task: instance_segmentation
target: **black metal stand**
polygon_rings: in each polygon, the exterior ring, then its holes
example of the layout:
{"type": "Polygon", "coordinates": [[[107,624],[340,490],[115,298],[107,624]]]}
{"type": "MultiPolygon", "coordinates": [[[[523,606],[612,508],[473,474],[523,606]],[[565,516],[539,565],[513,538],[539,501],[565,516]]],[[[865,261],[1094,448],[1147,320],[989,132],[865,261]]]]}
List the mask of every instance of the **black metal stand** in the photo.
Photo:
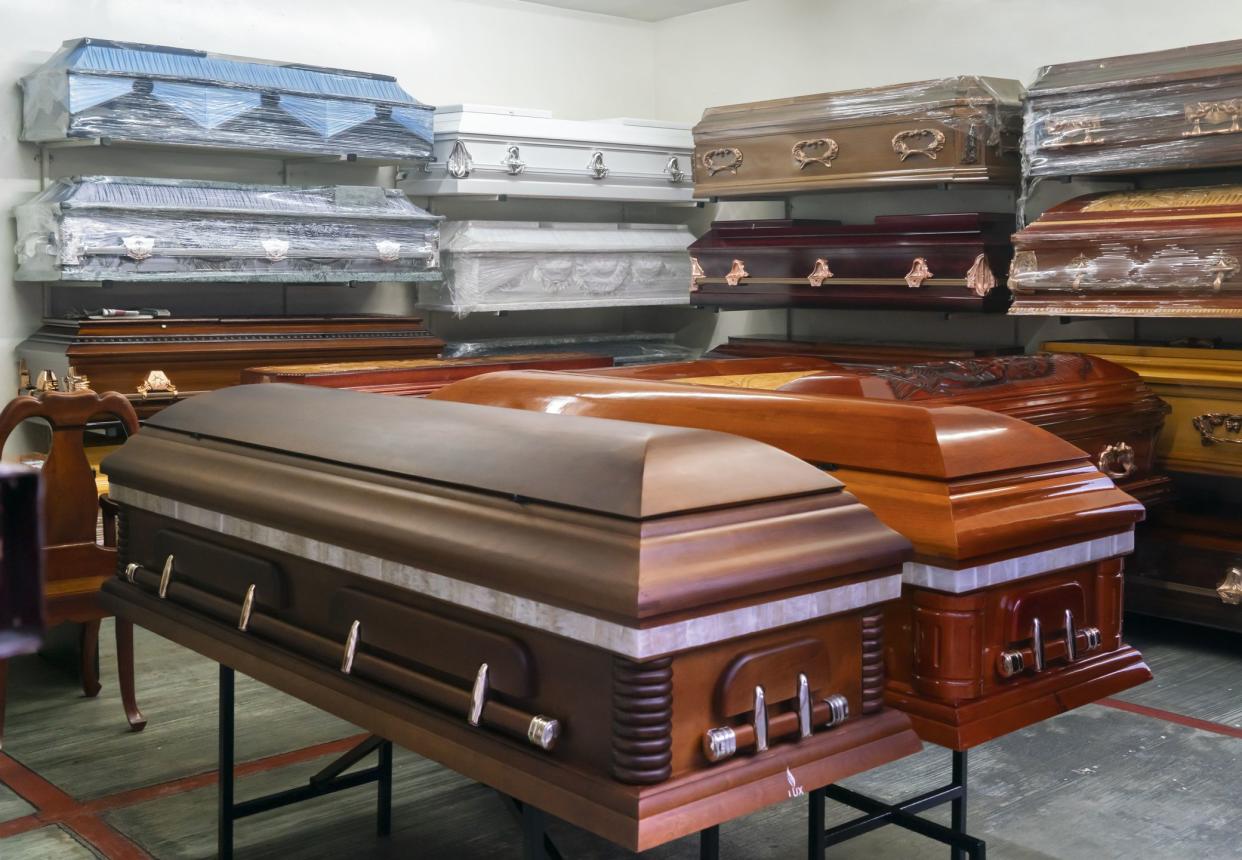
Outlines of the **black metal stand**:
{"type": "Polygon", "coordinates": [[[393,751],[391,742],[372,735],[311,777],[307,785],[237,803],[234,799],[235,773],[234,742],[235,738],[234,669],[221,664],[219,668],[219,703],[218,857],[222,860],[231,860],[233,853],[234,822],[239,819],[287,806],[295,803],[373,782],[377,783],[377,834],[387,837],[391,830],[392,776],[393,751]],[[364,770],[346,774],[346,770],[355,765],[372,752],[378,752],[378,765],[364,770]]]}
{"type": "MultiPolygon", "coordinates": [[[[520,816],[523,835],[523,860],[564,860],[563,856],[546,831],[547,817],[544,812],[528,804],[524,804],[513,798],[507,798],[510,808],[520,816]]],[[[719,860],[720,854],[719,826],[712,826],[699,832],[700,860],[719,860]]]]}
{"type": "Polygon", "coordinates": [[[954,751],[952,755],[952,776],[949,784],[910,799],[893,804],[885,803],[840,786],[832,785],[809,792],[808,837],[808,857],[812,860],[822,860],[827,848],[887,825],[896,825],[951,847],[951,860],[986,860],[986,842],[966,834],[967,798],[967,753],[954,751]],[[829,798],[864,812],[863,816],[825,830],[825,798],[829,798]],[[947,827],[920,817],[918,813],[945,803],[951,803],[951,826],[947,827]]]}

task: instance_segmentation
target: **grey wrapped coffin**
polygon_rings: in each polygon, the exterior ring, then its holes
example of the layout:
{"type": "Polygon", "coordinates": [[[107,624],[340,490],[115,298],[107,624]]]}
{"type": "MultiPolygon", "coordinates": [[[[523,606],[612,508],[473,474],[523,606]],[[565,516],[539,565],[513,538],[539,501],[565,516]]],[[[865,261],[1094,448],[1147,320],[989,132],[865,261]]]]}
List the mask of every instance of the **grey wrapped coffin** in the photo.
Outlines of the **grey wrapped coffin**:
{"type": "Polygon", "coordinates": [[[18,281],[61,282],[145,281],[168,282],[280,282],[425,281],[438,279],[439,218],[422,211],[396,190],[365,186],[294,187],[126,177],[83,177],[58,180],[33,200],[16,208],[18,281]]]}
{"type": "Polygon", "coordinates": [[[90,139],[113,142],[195,146],[317,155],[353,156],[391,161],[422,161],[431,156],[433,108],[414,99],[390,76],[219,55],[202,51],[80,37],[66,42],[44,65],[23,79],[23,140],[41,142],[90,139]]]}

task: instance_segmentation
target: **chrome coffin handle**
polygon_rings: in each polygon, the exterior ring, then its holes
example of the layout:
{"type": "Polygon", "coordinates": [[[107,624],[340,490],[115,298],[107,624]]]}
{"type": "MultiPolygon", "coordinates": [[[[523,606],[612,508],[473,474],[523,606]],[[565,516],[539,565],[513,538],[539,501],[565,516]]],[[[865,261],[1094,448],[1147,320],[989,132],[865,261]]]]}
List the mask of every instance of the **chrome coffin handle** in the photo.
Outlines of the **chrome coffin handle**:
{"type": "Polygon", "coordinates": [[[809,681],[803,672],[797,678],[796,711],[788,711],[769,717],[764,689],[761,685],[755,687],[752,719],[751,723],[738,726],[722,726],[708,729],[702,737],[702,749],[708,761],[714,763],[726,760],[742,749],[751,749],[755,752],[767,751],[771,738],[795,736],[800,740],[812,737],[815,726],[830,729],[848,720],[850,711],[848,701],[844,695],[832,694],[815,703],[811,701],[809,681]]]}
{"type": "Polygon", "coordinates": [[[360,636],[360,620],[355,619],[351,624],[344,647],[340,669],[342,673],[347,675],[351,674],[358,644],[360,636]]]}
{"type": "Polygon", "coordinates": [[[763,752],[768,750],[768,731],[769,727],[765,691],[761,685],[756,685],[753,692],[753,712],[755,740],[755,752],[763,752]]]}
{"type": "Polygon", "coordinates": [[[486,702],[490,687],[489,678],[489,668],[487,663],[481,663],[477,671],[471,694],[470,706],[467,717],[468,723],[476,728],[480,723],[482,712],[486,702]]]}
{"type": "MultiPolygon", "coordinates": [[[[1031,667],[1037,675],[1046,669],[1046,652],[1041,621],[1037,618],[1032,620],[1032,645],[1029,649],[1019,648],[1001,651],[998,661],[998,671],[1002,678],[1011,678],[1021,674],[1031,667]]],[[[1072,611],[1067,609],[1064,613],[1065,626],[1064,639],[1066,663],[1075,663],[1082,652],[1093,652],[1099,649],[1103,641],[1101,631],[1096,627],[1077,627],[1072,611]]]]}
{"type": "Polygon", "coordinates": [[[1064,639],[1066,651],[1066,657],[1068,662],[1072,663],[1077,660],[1076,636],[1076,632],[1073,614],[1071,610],[1066,609],[1064,615],[1064,628],[1065,632],[1064,639]]]}
{"type": "Polygon", "coordinates": [[[605,165],[604,158],[604,153],[600,150],[595,150],[591,155],[587,167],[592,179],[599,180],[605,179],[609,175],[610,169],[605,165]]]}
{"type": "Polygon", "coordinates": [[[797,706],[799,738],[809,738],[813,734],[812,713],[812,706],[810,696],[809,681],[805,673],[799,673],[797,689],[797,706]]]}
{"type": "Polygon", "coordinates": [[[509,175],[519,175],[523,173],[526,167],[526,163],[520,159],[520,148],[516,145],[508,145],[506,157],[501,163],[509,175]]]}
{"type": "Polygon", "coordinates": [[[681,183],[685,176],[685,172],[680,168],[679,157],[674,155],[669,157],[664,168],[664,172],[668,175],[668,181],[673,184],[681,183]]]}
{"type": "Polygon", "coordinates": [[[167,599],[167,593],[174,567],[174,555],[169,554],[164,563],[161,574],[158,587],[158,597],[162,599],[167,599]]]}
{"type": "Polygon", "coordinates": [[[1209,446],[1216,444],[1242,444],[1242,438],[1228,438],[1215,435],[1215,430],[1222,429],[1228,433],[1238,434],[1242,432],[1242,414],[1232,413],[1205,413],[1191,418],[1192,427],[1199,432],[1202,445],[1209,446]]]}
{"type": "Polygon", "coordinates": [[[446,169],[450,176],[456,179],[463,179],[468,177],[473,169],[473,159],[468,149],[463,141],[459,139],[454,144],[446,163],[446,169]]]}
{"type": "Polygon", "coordinates": [[[246,591],[242,605],[237,626],[238,630],[242,632],[246,632],[249,624],[253,609],[256,588],[256,584],[251,584],[246,591]]]}

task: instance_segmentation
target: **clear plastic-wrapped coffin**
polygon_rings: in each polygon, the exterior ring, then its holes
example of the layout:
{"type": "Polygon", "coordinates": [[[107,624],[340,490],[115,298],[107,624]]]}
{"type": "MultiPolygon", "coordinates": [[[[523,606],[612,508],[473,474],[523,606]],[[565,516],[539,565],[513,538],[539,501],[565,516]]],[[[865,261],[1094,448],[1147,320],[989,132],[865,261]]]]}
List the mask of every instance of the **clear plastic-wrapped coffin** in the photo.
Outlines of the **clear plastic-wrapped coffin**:
{"type": "Polygon", "coordinates": [[[691,266],[686,251],[693,237],[683,225],[497,221],[472,221],[447,222],[443,227],[444,282],[420,288],[420,307],[464,314],[476,311],[493,311],[655,305],[688,305],[691,266]]]}
{"type": "Polygon", "coordinates": [[[23,140],[40,142],[93,139],[115,142],[193,146],[321,155],[353,156],[394,161],[425,160],[431,151],[433,109],[410,96],[391,76],[214,54],[203,51],[81,37],[67,41],[46,63],[23,80],[23,140]]]}
{"type": "Polygon", "coordinates": [[[466,194],[654,202],[689,202],[692,194],[691,167],[693,144],[689,125],[638,119],[567,120],[553,117],[549,111],[477,105],[451,105],[435,109],[434,161],[411,171],[401,187],[412,195],[466,194]]]}
{"type": "Polygon", "coordinates": [[[160,282],[278,282],[425,281],[438,279],[439,218],[419,209],[398,191],[370,186],[268,186],[192,180],[94,176],[59,179],[29,202],[16,207],[18,269],[15,280],[51,282],[153,281],[160,282]]]}
{"type": "Polygon", "coordinates": [[[879,687],[864,680],[881,647],[876,604],[896,598],[909,545],[822,471],[770,446],[725,434],[277,384],[242,386],[202,395],[165,409],[103,464],[119,514],[119,576],[105,585],[105,599],[120,615],[519,798],[628,847],[641,850],[788,797],[792,779],[809,790],[918,748],[905,716],[881,707],[879,687]]]}
{"type": "Polygon", "coordinates": [[[1148,680],[1151,675],[1140,654],[1121,640],[1122,557],[1132,549],[1134,525],[1144,509],[1092,464],[1084,450],[1014,417],[980,409],[701,385],[702,377],[672,382],[654,380],[661,367],[633,371],[505,372],[474,377],[440,389],[431,398],[556,413],[561,416],[613,418],[721,431],[771,444],[829,470],[886,523],[912,541],[917,557],[905,565],[902,599],[885,607],[886,702],[909,713],[923,738],[959,751],[1148,680]],[[620,372],[649,378],[616,378],[620,372]]]}

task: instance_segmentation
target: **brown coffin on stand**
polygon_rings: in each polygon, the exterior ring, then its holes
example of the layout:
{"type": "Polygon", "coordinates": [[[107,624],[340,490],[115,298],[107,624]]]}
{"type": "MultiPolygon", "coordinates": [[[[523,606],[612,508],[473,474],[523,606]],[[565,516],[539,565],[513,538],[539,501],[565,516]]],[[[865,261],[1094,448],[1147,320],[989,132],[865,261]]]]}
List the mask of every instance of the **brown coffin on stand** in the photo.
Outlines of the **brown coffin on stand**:
{"type": "Polygon", "coordinates": [[[186,396],[239,384],[243,369],[261,364],[333,360],[366,360],[438,356],[445,343],[430,333],[419,317],[354,315],[344,316],[179,318],[144,320],[48,320],[38,332],[18,347],[18,353],[35,373],[47,368],[64,377],[71,369],[97,390],[113,390],[125,393],[143,418],[186,396]]]}
{"type": "Polygon", "coordinates": [[[1009,214],[963,213],[959,214],[880,216],[870,225],[842,225],[836,222],[791,220],[719,221],[688,248],[692,258],[691,303],[698,305],[738,308],[793,307],[828,308],[884,308],[914,310],[1004,311],[1010,298],[1003,282],[1012,252],[1009,240],[1015,219],[1009,214]]]}
{"type": "Polygon", "coordinates": [[[1139,54],[1043,66],[1027,94],[1023,143],[1024,171],[1030,177],[1112,174],[1224,167],[1242,164],[1242,39],[1139,54]]]}
{"type": "Polygon", "coordinates": [[[696,197],[747,197],[780,195],[794,192],[943,183],[1018,183],[1022,85],[1016,81],[989,77],[961,76],[896,85],[708,108],[693,131],[695,143],[693,170],[696,197]]]}
{"type": "Polygon", "coordinates": [[[477,377],[442,389],[431,397],[564,414],[619,418],[725,431],[772,444],[831,472],[888,524],[913,541],[917,557],[905,566],[903,598],[886,611],[887,702],[908,712],[923,738],[959,751],[1146,681],[1151,675],[1139,653],[1121,641],[1122,558],[1132,547],[1134,523],[1143,517],[1143,507],[1098,471],[1082,451],[1041,429],[1009,417],[966,407],[925,407],[899,403],[711,387],[580,374],[510,372],[477,377]]]}
{"type": "Polygon", "coordinates": [[[402,396],[425,396],[449,383],[483,373],[519,369],[573,370],[609,368],[614,364],[610,357],[583,353],[534,353],[492,357],[453,359],[399,359],[380,361],[337,362],[248,368],[241,373],[241,383],[289,383],[402,396]]]}
{"type": "Polygon", "coordinates": [[[1094,463],[1126,492],[1148,505],[1166,501],[1171,494],[1170,479],[1155,468],[1156,444],[1169,407],[1132,370],[1090,356],[1038,354],[884,367],[848,367],[812,357],[739,358],[592,371],[602,375],[649,379],[675,380],[694,384],[772,390],[803,394],[859,397],[931,405],[974,406],[1025,420],[1062,438],[1089,453],[1094,463]]]}
{"type": "Polygon", "coordinates": [[[962,360],[1022,353],[1021,347],[973,347],[955,344],[854,341],[846,340],[823,341],[817,340],[792,340],[776,335],[732,336],[705,355],[709,358],[721,357],[806,356],[817,356],[845,364],[883,365],[910,364],[934,361],[962,360]]]}
{"type": "Polygon", "coordinates": [[[1188,317],[1242,317],[1242,278],[1239,274],[1242,251],[1242,186],[1211,186],[1199,188],[1157,189],[1086,195],[1055,206],[1013,237],[1015,252],[1008,281],[1014,296],[1011,314],[1056,315],[1188,317]]]}
{"type": "Polygon", "coordinates": [[[908,542],[884,526],[833,478],[774,448],[728,435],[297,386],[241,386],[193,398],[163,411],[104,464],[121,517],[120,565],[104,592],[119,614],[497,789],[634,850],[645,849],[785,799],[797,785],[810,789],[909,754],[919,746],[905,715],[882,707],[880,603],[897,598],[908,542]],[[767,750],[759,753],[756,725],[766,726],[767,750]]]}

